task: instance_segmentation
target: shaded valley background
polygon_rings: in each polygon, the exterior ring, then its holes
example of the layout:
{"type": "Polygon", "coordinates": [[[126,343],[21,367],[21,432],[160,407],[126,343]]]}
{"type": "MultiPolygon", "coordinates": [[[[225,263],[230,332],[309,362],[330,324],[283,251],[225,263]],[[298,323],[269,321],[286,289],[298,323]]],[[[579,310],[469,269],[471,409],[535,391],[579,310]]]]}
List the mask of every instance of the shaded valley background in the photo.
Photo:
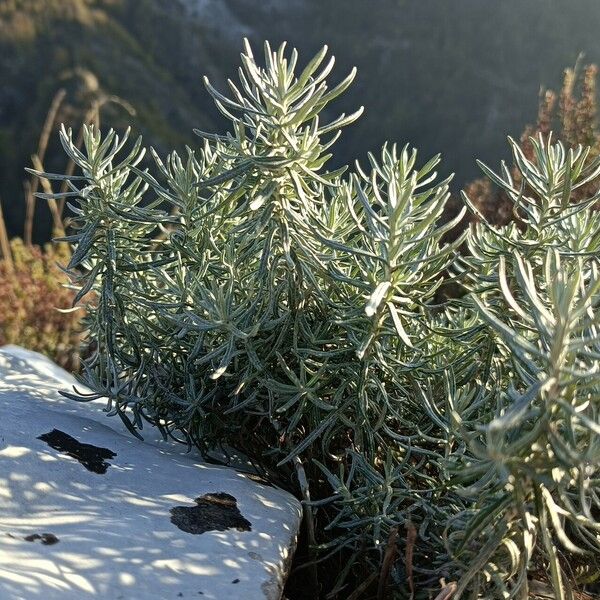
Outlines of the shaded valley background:
{"type": "MultiPolygon", "coordinates": [[[[160,152],[198,143],[191,128],[223,132],[225,125],[201,82],[205,73],[217,87],[223,88],[227,77],[235,77],[242,37],[248,36],[258,53],[265,38],[276,44],[285,39],[306,59],[326,42],[338,59],[333,80],[340,80],[354,65],[358,67],[357,81],[334,108],[348,112],[364,103],[366,114],[342,135],[335,158],[342,163],[365,158],[366,151],[377,150],[385,140],[415,144],[423,158],[442,152],[444,171],[456,173],[455,190],[479,175],[475,157],[493,165],[506,155],[506,133],[518,136],[526,123],[535,122],[539,87],[559,87],[564,68],[573,65],[582,51],[586,62],[600,62],[600,3],[596,0],[261,0],[0,0],[0,195],[10,235],[22,235],[25,210],[23,182],[52,98],[61,87],[68,92],[57,119],[77,126],[91,100],[116,95],[136,110],[134,117],[120,104],[109,104],[102,114],[102,126],[124,127],[129,124],[160,152]]],[[[33,241],[42,242],[50,237],[51,219],[43,202],[37,205],[33,241]]],[[[53,135],[44,164],[47,170],[62,172],[66,160],[53,135]]]]}

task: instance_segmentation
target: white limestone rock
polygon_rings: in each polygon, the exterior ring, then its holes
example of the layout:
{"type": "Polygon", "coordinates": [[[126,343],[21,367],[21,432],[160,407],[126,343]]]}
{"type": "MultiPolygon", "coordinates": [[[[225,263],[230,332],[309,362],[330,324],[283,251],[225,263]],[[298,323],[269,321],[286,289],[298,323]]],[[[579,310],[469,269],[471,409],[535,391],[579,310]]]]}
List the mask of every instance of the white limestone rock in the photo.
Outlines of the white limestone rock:
{"type": "Polygon", "coordinates": [[[59,600],[82,599],[130,600],[194,598],[204,600],[280,598],[284,579],[295,545],[301,514],[300,504],[287,492],[258,483],[231,469],[206,464],[179,445],[162,441],[157,431],[146,430],[144,443],[131,436],[116,417],[106,417],[103,401],[80,404],[60,397],[59,390],[70,390],[74,382],[71,376],[41,355],[12,346],[0,348],[0,598],[14,600],[59,600]]]}

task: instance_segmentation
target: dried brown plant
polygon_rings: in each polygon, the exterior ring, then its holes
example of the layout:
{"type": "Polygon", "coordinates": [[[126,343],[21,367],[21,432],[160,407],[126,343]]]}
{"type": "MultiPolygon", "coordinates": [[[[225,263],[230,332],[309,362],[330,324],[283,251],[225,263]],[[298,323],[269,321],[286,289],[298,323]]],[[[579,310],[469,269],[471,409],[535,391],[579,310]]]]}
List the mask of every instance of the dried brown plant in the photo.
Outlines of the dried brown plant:
{"type": "Polygon", "coordinates": [[[34,245],[28,246],[20,239],[14,238],[10,243],[10,258],[4,256],[0,261],[0,345],[9,344],[17,344],[47,355],[67,370],[76,371],[79,366],[80,323],[83,311],[62,312],[58,309],[69,309],[72,304],[74,292],[66,287],[67,277],[56,264],[68,261],[69,249],[63,244],[48,244],[43,248],[34,245]]]}
{"type": "MultiPolygon", "coordinates": [[[[565,70],[562,88],[559,93],[551,90],[541,91],[536,124],[527,126],[520,138],[520,145],[528,159],[534,160],[531,138],[540,135],[546,140],[553,131],[553,141],[560,141],[568,148],[582,145],[591,147],[591,157],[600,154],[600,131],[598,122],[597,83],[598,66],[591,64],[580,69],[579,65],[565,70]]],[[[488,222],[499,225],[508,223],[514,216],[511,208],[512,204],[503,192],[499,190],[485,177],[471,182],[465,187],[465,192],[488,222]]],[[[583,198],[588,198],[597,189],[600,182],[593,181],[572,193],[572,201],[577,202],[583,198]]],[[[511,170],[514,182],[520,184],[519,171],[513,166],[511,170]]]]}

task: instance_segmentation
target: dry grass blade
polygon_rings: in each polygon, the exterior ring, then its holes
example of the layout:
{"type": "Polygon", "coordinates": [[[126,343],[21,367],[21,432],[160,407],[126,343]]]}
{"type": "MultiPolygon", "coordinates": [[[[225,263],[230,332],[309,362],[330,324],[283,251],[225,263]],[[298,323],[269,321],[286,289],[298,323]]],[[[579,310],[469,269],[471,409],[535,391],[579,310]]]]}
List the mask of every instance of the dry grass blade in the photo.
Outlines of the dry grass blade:
{"type": "MultiPolygon", "coordinates": [[[[531,580],[529,583],[529,588],[531,596],[536,600],[556,600],[556,595],[553,590],[552,587],[547,584],[537,580],[531,580]]],[[[577,590],[573,590],[573,600],[597,600],[597,595],[589,594],[585,592],[581,592],[577,590]]]]}
{"type": "MultiPolygon", "coordinates": [[[[52,216],[53,221],[54,231],[60,236],[64,236],[65,234],[64,226],[56,200],[52,198],[47,199],[48,206],[52,216]]],[[[37,180],[41,181],[45,193],[50,194],[54,194],[50,182],[47,178],[39,176],[37,180]]],[[[32,155],[32,161],[35,169],[41,172],[44,171],[43,165],[37,155],[32,155]]]]}
{"type": "Polygon", "coordinates": [[[26,210],[24,226],[24,241],[27,246],[32,246],[33,228],[33,222],[35,210],[35,203],[36,199],[33,195],[32,185],[30,180],[25,180],[23,185],[24,187],[24,193],[26,205],[26,210]]]}
{"type": "Polygon", "coordinates": [[[0,202],[0,248],[2,251],[2,258],[6,264],[7,270],[10,274],[14,272],[14,264],[7,231],[6,224],[4,219],[1,199],[0,202]]]}
{"type": "Polygon", "coordinates": [[[58,111],[66,96],[66,90],[61,88],[55,95],[52,101],[45,120],[39,140],[36,154],[40,159],[41,163],[44,160],[49,141],[56,119],[58,111]]]}
{"type": "MultiPolygon", "coordinates": [[[[40,165],[44,165],[43,164],[51,133],[55,124],[57,113],[66,96],[66,90],[61,88],[54,96],[46,116],[40,137],[38,143],[38,147],[35,155],[38,159],[40,165]]],[[[39,187],[39,177],[32,177],[30,193],[26,193],[27,213],[25,230],[26,236],[25,240],[28,245],[31,245],[31,233],[33,217],[35,210],[36,194],[39,187]]]]}
{"type": "Polygon", "coordinates": [[[317,567],[315,562],[316,558],[316,554],[315,550],[317,543],[315,533],[314,520],[312,508],[309,484],[304,467],[300,458],[296,455],[294,462],[303,502],[303,520],[307,536],[309,548],[309,560],[311,564],[308,567],[308,571],[310,580],[309,584],[314,593],[318,594],[319,585],[317,567]]]}
{"type": "Polygon", "coordinates": [[[397,553],[398,527],[393,527],[390,531],[385,551],[379,578],[377,597],[378,600],[383,600],[385,597],[386,589],[391,569],[396,559],[397,553]]]}

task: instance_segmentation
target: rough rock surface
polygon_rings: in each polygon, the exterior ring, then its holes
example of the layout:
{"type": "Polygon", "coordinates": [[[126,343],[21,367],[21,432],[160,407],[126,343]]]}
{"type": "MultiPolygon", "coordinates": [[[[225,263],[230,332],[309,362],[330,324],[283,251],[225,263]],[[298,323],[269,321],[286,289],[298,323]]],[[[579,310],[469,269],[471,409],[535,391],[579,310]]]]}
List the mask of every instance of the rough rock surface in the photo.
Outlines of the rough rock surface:
{"type": "Polygon", "coordinates": [[[70,390],[74,379],[43,356],[15,347],[0,348],[0,598],[15,600],[62,600],[94,598],[110,600],[175,599],[280,599],[285,571],[294,548],[301,512],[298,502],[286,492],[260,484],[231,469],[209,465],[176,444],[163,442],[156,431],[145,431],[145,442],[133,438],[116,419],[105,416],[103,401],[80,404],[60,397],[59,390],[70,390]]]}

